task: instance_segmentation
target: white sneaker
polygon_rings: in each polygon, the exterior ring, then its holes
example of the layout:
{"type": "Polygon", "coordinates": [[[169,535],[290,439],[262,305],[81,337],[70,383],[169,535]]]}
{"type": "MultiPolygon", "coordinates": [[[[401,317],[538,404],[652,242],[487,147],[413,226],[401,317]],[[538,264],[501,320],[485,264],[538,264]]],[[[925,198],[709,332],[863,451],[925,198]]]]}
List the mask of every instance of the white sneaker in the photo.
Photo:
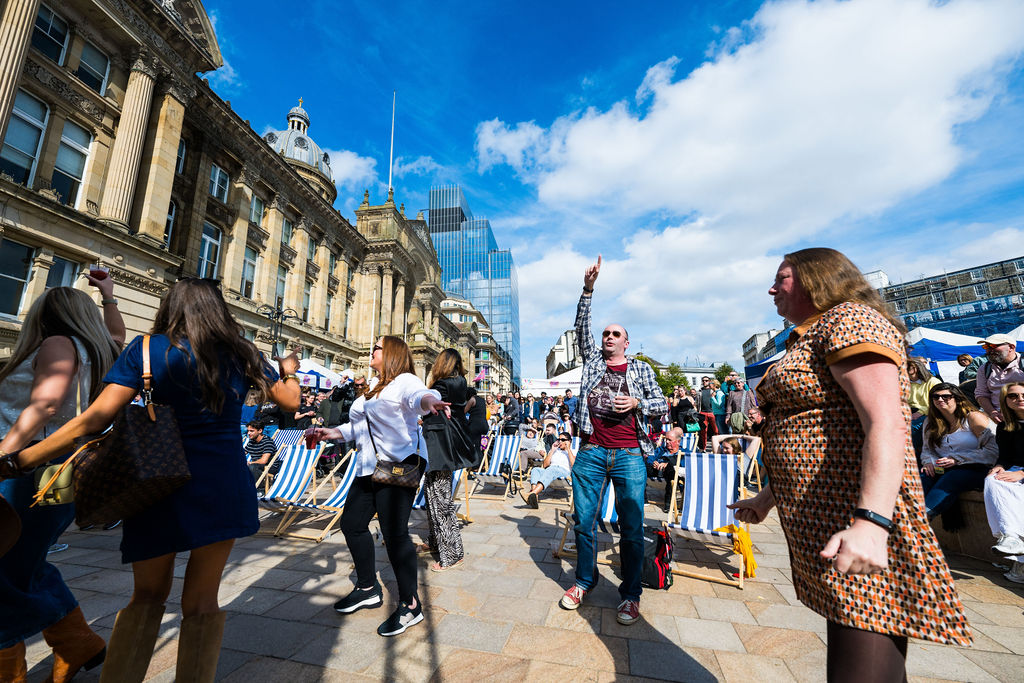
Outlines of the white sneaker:
{"type": "Polygon", "coordinates": [[[1003,574],[1006,579],[1012,582],[1020,584],[1024,584],[1024,562],[1015,561],[1010,571],[1003,574]]]}
{"type": "Polygon", "coordinates": [[[1024,555],[1024,543],[1019,536],[1008,534],[1001,534],[997,542],[992,548],[993,552],[1001,555],[1008,556],[1024,555]]]}

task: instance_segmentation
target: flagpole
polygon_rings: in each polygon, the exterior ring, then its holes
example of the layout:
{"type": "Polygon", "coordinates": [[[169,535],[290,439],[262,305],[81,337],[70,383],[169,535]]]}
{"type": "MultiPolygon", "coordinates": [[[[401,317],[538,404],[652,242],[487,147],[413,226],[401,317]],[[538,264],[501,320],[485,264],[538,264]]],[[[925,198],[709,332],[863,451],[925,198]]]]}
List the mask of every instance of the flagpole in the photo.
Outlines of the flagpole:
{"type": "Polygon", "coordinates": [[[388,182],[389,190],[392,189],[393,152],[394,146],[395,113],[396,95],[396,89],[393,93],[393,100],[391,130],[390,152],[389,157],[389,180],[388,182]]]}

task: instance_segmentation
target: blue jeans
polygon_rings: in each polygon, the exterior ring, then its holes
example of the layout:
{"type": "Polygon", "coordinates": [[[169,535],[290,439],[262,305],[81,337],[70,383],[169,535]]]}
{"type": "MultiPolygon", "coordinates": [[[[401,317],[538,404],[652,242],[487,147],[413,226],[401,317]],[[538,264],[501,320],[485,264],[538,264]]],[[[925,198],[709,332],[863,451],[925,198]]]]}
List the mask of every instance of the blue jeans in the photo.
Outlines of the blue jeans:
{"type": "Polygon", "coordinates": [[[731,433],[731,429],[729,427],[724,413],[715,413],[714,416],[719,435],[726,435],[731,433]]]}
{"type": "Polygon", "coordinates": [[[562,478],[567,478],[570,474],[569,470],[561,466],[553,465],[546,468],[538,467],[534,467],[530,473],[531,485],[540,483],[544,488],[548,488],[555,479],[562,478]]]}
{"type": "Polygon", "coordinates": [[[623,581],[618,590],[623,600],[639,600],[642,591],[641,582],[643,551],[644,494],[646,486],[646,467],[639,448],[617,449],[589,445],[578,451],[572,471],[575,533],[577,552],[576,585],[585,590],[592,590],[597,584],[596,551],[594,536],[597,525],[600,503],[610,480],[614,488],[620,533],[620,552],[623,581]]]}
{"type": "Polygon", "coordinates": [[[7,648],[36,634],[60,620],[79,604],[63,580],[58,569],[47,561],[47,550],[58,539],[74,518],[74,504],[29,507],[35,487],[33,474],[26,475],[0,482],[0,492],[15,509],[21,518],[22,530],[19,539],[7,554],[0,558],[0,649],[7,648]]]}
{"type": "Polygon", "coordinates": [[[952,468],[947,468],[943,474],[932,477],[922,473],[921,477],[923,490],[925,494],[926,511],[929,519],[941,514],[953,505],[961,493],[971,490],[983,490],[988,467],[959,466],[952,468]]]}

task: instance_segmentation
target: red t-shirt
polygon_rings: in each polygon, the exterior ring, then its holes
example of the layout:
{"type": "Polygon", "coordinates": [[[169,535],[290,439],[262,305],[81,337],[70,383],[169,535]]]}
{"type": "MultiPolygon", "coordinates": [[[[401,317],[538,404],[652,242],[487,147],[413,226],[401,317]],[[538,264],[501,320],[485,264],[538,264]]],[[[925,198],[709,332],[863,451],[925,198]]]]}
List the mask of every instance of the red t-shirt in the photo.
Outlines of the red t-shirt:
{"type": "Polygon", "coordinates": [[[637,433],[635,416],[632,411],[623,413],[614,410],[614,398],[618,395],[629,396],[629,387],[626,379],[627,363],[615,366],[608,366],[602,378],[587,397],[593,431],[587,442],[608,448],[639,448],[637,433]]]}

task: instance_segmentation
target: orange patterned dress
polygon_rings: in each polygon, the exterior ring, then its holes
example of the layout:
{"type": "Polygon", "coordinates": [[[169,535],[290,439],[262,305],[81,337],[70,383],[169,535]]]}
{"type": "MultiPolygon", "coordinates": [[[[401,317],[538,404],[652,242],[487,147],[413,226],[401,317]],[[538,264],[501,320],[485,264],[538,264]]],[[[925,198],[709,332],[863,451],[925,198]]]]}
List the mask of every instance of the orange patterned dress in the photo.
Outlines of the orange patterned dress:
{"type": "Polygon", "coordinates": [[[910,436],[909,384],[903,339],[898,330],[873,308],[847,301],[834,307],[796,331],[799,336],[782,359],[767,372],[757,389],[759,404],[766,408],[767,422],[762,432],[765,459],[790,553],[794,587],[801,602],[830,621],[858,629],[966,646],[972,642],[969,627],[942,552],[926,517],[922,489],[910,436]],[[899,381],[908,433],[905,448],[905,469],[893,516],[896,527],[889,540],[889,566],[883,574],[844,576],[818,555],[830,537],[849,525],[858,500],[864,432],[852,402],[830,373],[829,364],[869,351],[891,359],[900,366],[899,381]]]}

